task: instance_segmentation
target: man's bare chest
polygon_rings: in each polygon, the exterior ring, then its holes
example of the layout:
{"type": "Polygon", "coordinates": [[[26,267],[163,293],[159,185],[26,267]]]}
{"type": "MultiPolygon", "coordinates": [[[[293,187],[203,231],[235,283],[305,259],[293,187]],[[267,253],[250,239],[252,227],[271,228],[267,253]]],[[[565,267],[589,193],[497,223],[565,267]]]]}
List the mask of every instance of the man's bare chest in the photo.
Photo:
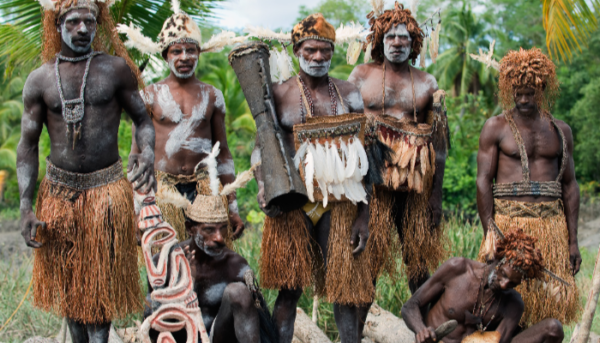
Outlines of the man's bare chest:
{"type": "Polygon", "coordinates": [[[398,77],[391,78],[388,76],[385,80],[385,87],[384,80],[380,77],[372,77],[366,80],[361,89],[362,94],[366,110],[372,113],[383,113],[400,118],[407,116],[413,116],[415,109],[419,118],[421,113],[426,109],[430,99],[430,95],[425,86],[419,83],[415,83],[413,89],[413,84],[410,79],[405,79],[398,77]]]}
{"type": "Polygon", "coordinates": [[[97,68],[90,68],[87,78],[84,78],[84,70],[69,70],[60,74],[60,82],[55,74],[48,75],[43,96],[44,102],[49,110],[56,113],[61,113],[63,101],[78,99],[83,95],[85,108],[94,107],[103,107],[113,104],[116,100],[116,93],[117,85],[115,81],[115,75],[106,74],[97,68]],[[60,87],[62,91],[62,97],[59,88],[60,87]]]}
{"type": "Polygon", "coordinates": [[[512,131],[507,128],[504,133],[504,137],[500,144],[500,149],[502,153],[508,157],[519,160],[521,159],[521,150],[523,147],[528,159],[531,163],[537,159],[555,159],[561,156],[562,150],[562,142],[559,135],[556,132],[549,129],[535,129],[531,130],[526,128],[519,128],[519,136],[514,136],[512,131]]]}
{"type": "Polygon", "coordinates": [[[151,97],[152,114],[156,125],[166,125],[179,124],[190,125],[196,127],[208,125],[213,115],[216,104],[210,103],[210,98],[208,90],[201,90],[189,92],[173,91],[166,85],[155,85],[151,94],[144,97],[151,97]]]}

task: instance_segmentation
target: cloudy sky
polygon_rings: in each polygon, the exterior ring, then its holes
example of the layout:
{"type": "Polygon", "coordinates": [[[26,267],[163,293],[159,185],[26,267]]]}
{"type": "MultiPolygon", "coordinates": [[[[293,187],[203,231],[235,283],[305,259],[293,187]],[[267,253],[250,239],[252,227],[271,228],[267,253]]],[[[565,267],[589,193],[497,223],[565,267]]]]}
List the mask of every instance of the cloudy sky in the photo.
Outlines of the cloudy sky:
{"type": "Polygon", "coordinates": [[[318,4],[321,0],[229,0],[221,4],[222,8],[214,12],[218,17],[216,24],[224,28],[231,29],[239,29],[243,28],[247,25],[256,25],[265,26],[272,29],[281,28],[287,30],[291,29],[290,25],[297,17],[300,5],[304,5],[308,7],[313,7],[318,4]]]}

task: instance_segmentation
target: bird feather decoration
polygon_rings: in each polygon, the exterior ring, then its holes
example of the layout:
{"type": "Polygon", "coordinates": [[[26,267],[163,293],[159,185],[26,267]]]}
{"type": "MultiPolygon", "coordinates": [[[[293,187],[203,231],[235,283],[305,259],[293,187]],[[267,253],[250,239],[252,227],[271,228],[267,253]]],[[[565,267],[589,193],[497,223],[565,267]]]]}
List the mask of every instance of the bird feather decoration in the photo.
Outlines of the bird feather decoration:
{"type": "Polygon", "coordinates": [[[144,54],[155,54],[161,52],[158,44],[154,42],[149,38],[143,35],[140,28],[134,26],[131,22],[129,26],[122,24],[117,25],[116,29],[119,33],[126,34],[129,39],[124,43],[126,47],[130,48],[134,48],[144,54]]]}
{"type": "Polygon", "coordinates": [[[412,0],[411,7],[412,16],[415,18],[417,17],[417,13],[419,0],[412,0]]]}
{"type": "Polygon", "coordinates": [[[157,190],[156,196],[162,204],[171,204],[178,208],[187,208],[191,203],[185,196],[181,194],[177,191],[170,189],[166,187],[159,187],[158,192],[157,190]]]}
{"type": "Polygon", "coordinates": [[[336,31],[335,36],[335,44],[338,45],[355,41],[365,42],[367,37],[370,33],[370,31],[364,28],[361,23],[356,23],[352,22],[346,26],[342,23],[336,31]]]}
{"type": "Polygon", "coordinates": [[[234,32],[230,31],[224,31],[212,36],[210,40],[202,45],[201,48],[202,52],[219,52],[223,50],[223,48],[227,46],[245,42],[247,39],[247,37],[241,36],[238,37],[234,32]]]}
{"type": "Polygon", "coordinates": [[[311,202],[314,202],[314,175],[315,171],[314,164],[314,160],[313,156],[310,151],[306,152],[305,167],[305,183],[308,197],[311,202]]]}
{"type": "Polygon", "coordinates": [[[362,50],[363,43],[362,43],[358,41],[352,41],[348,47],[346,59],[348,65],[353,65],[357,62],[359,57],[362,50]]]}
{"type": "Polygon", "coordinates": [[[276,49],[270,50],[270,56],[269,60],[271,77],[274,82],[278,82],[280,84],[285,81],[292,77],[295,72],[291,58],[287,52],[287,51],[284,47],[281,51],[276,49]]]}
{"type": "Polygon", "coordinates": [[[210,181],[210,186],[211,192],[213,196],[217,196],[219,193],[219,187],[220,183],[218,178],[217,161],[217,157],[220,152],[220,143],[221,142],[217,141],[214,146],[212,150],[195,168],[195,173],[196,173],[201,164],[205,165],[207,168],[210,181]]]}
{"type": "Polygon", "coordinates": [[[374,15],[375,19],[384,13],[384,0],[370,0],[371,6],[372,4],[372,8],[374,15]]]}
{"type": "Polygon", "coordinates": [[[429,51],[432,61],[432,63],[435,63],[438,55],[439,49],[439,31],[441,28],[441,24],[440,26],[439,22],[435,30],[432,30],[431,36],[429,40],[429,51]]]}
{"type": "Polygon", "coordinates": [[[428,43],[429,36],[425,36],[423,43],[423,45],[420,52],[420,66],[421,68],[425,68],[426,66],[426,54],[428,43]]]}
{"type": "Polygon", "coordinates": [[[364,57],[364,62],[365,64],[369,62],[370,62],[371,58],[372,58],[371,53],[372,55],[372,43],[368,43],[366,47],[366,49],[364,57]]]}
{"type": "Polygon", "coordinates": [[[282,33],[284,32],[277,33],[267,28],[256,26],[252,26],[248,25],[244,30],[244,32],[248,33],[248,37],[255,37],[260,39],[275,40],[286,43],[290,43],[292,39],[291,33],[282,33]]]}
{"type": "Polygon", "coordinates": [[[56,2],[52,0],[38,0],[41,6],[47,11],[55,11],[56,9],[56,2]]]}
{"type": "Polygon", "coordinates": [[[174,13],[179,13],[181,12],[181,8],[180,1],[178,0],[171,0],[171,7],[174,13]]]}
{"type": "Polygon", "coordinates": [[[237,189],[245,187],[249,181],[251,181],[254,177],[254,172],[258,166],[260,166],[261,162],[257,162],[257,163],[253,165],[250,169],[239,174],[233,182],[224,186],[222,191],[221,191],[220,195],[227,195],[231,194],[237,190],[237,189]]]}
{"type": "Polygon", "coordinates": [[[294,157],[294,164],[297,170],[298,169],[299,169],[300,164],[304,158],[307,153],[309,142],[308,140],[303,143],[300,146],[296,152],[295,156],[294,157]]]}
{"type": "Polygon", "coordinates": [[[488,68],[491,67],[494,69],[499,70],[500,65],[499,62],[494,59],[493,56],[495,41],[496,40],[493,40],[490,45],[489,51],[488,53],[484,53],[480,48],[479,51],[479,55],[471,54],[470,55],[471,58],[480,62],[486,65],[488,68]]]}

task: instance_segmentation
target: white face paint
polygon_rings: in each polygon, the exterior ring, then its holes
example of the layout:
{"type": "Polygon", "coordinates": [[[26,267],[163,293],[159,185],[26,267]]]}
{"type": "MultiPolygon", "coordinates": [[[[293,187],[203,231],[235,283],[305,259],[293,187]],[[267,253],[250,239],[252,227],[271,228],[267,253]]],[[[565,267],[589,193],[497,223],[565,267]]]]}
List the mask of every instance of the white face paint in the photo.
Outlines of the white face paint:
{"type": "Polygon", "coordinates": [[[387,59],[391,62],[395,63],[399,63],[403,62],[407,60],[411,52],[412,40],[408,31],[405,24],[398,24],[390,29],[384,36],[384,53],[387,59]],[[407,39],[409,44],[407,46],[403,46],[397,47],[392,44],[396,37],[407,39]]]}
{"type": "Polygon", "coordinates": [[[193,76],[198,63],[198,59],[199,55],[198,54],[197,49],[194,49],[195,52],[191,52],[185,48],[180,49],[183,51],[177,56],[169,59],[168,62],[170,68],[174,75],[178,78],[186,79],[193,76]],[[177,69],[175,65],[178,61],[187,59],[192,60],[193,62],[193,66],[190,72],[186,73],[180,73],[177,69]]]}
{"type": "Polygon", "coordinates": [[[75,31],[77,32],[88,33],[88,29],[84,22],[87,20],[92,20],[95,24],[96,19],[92,13],[83,14],[76,12],[71,12],[66,14],[66,16],[61,26],[61,30],[60,30],[62,39],[68,47],[76,53],[87,53],[90,49],[96,33],[95,28],[90,34],[90,39],[89,43],[85,46],[78,46],[73,44],[73,37],[72,33],[67,30],[66,25],[67,21],[72,20],[81,20],[75,31]]]}
{"type": "Polygon", "coordinates": [[[300,67],[304,72],[310,76],[315,77],[320,77],[325,76],[328,72],[330,68],[331,64],[331,60],[327,61],[319,62],[312,61],[310,62],[305,59],[301,54],[299,57],[299,63],[300,67]]]}

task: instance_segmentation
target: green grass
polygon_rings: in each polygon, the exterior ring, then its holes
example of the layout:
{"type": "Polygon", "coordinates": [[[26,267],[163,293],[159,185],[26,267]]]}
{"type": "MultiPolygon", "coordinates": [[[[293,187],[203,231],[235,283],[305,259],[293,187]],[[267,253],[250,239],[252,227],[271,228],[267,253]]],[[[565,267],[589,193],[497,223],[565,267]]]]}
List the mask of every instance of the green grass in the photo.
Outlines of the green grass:
{"type": "MultiPolygon", "coordinates": [[[[31,293],[21,308],[9,324],[0,334],[0,342],[11,343],[24,341],[27,337],[38,336],[50,337],[57,334],[60,327],[61,319],[33,307],[31,293]]],[[[0,261],[0,325],[4,323],[18,305],[25,293],[31,279],[31,259],[26,257],[16,257],[9,261],[0,261]]],[[[482,230],[479,222],[470,222],[460,215],[456,215],[448,218],[445,223],[450,243],[452,256],[464,256],[472,259],[476,258],[482,236],[482,230]]],[[[406,280],[402,277],[395,281],[384,275],[379,279],[377,287],[376,301],[379,305],[399,316],[401,307],[409,299],[410,294],[406,280]]],[[[235,249],[246,258],[253,269],[257,272],[259,263],[261,232],[258,225],[251,225],[246,231],[242,239],[235,243],[235,249]]],[[[582,255],[583,261],[581,270],[577,277],[577,283],[580,289],[582,308],[584,305],[590,288],[595,259],[595,253],[582,248],[582,255]]],[[[339,339],[334,319],[332,305],[320,301],[318,315],[318,325],[334,342],[339,339]]],[[[300,299],[299,306],[308,314],[312,314],[312,295],[308,290],[300,299]]],[[[141,314],[137,314],[114,323],[118,327],[132,326],[134,320],[141,320],[141,314]]],[[[277,296],[277,291],[269,290],[262,291],[271,309],[277,296]]],[[[600,333],[600,316],[597,312],[592,329],[595,333],[600,333]]],[[[569,342],[573,327],[565,327],[565,342],[569,342]]],[[[145,270],[140,270],[141,278],[145,279],[145,270]]]]}

